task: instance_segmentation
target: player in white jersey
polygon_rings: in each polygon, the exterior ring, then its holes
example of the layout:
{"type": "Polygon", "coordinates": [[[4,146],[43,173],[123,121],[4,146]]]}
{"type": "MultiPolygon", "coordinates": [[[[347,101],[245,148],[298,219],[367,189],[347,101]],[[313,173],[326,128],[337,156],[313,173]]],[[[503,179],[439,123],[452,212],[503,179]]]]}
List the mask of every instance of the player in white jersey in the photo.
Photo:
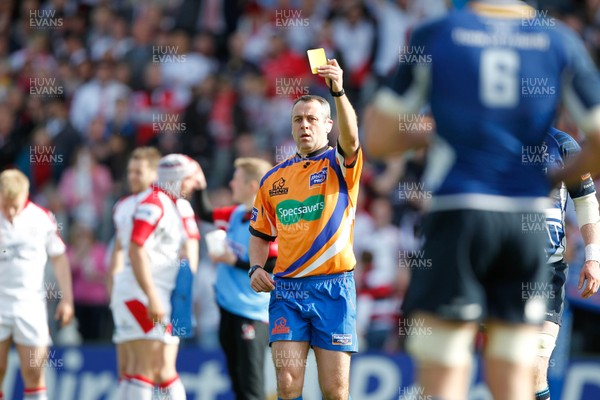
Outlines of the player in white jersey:
{"type": "Polygon", "coordinates": [[[130,342],[134,359],[132,373],[125,385],[126,399],[151,400],[155,385],[172,400],[185,399],[185,391],[175,369],[175,363],[169,361],[168,355],[175,353],[179,339],[172,334],[170,298],[179,269],[182,245],[191,237],[178,210],[176,202],[199,186],[198,175],[200,169],[198,163],[188,157],[178,154],[172,154],[162,158],[159,163],[157,184],[138,195],[139,202],[134,212],[130,234],[122,233],[130,238],[125,265],[113,289],[113,300],[112,307],[116,325],[115,342],[130,342]],[[174,350],[168,350],[169,346],[175,346],[174,350]]]}
{"type": "MultiPolygon", "coordinates": [[[[0,173],[0,268],[2,275],[0,282],[0,389],[7,364],[7,359],[11,344],[14,341],[20,359],[21,371],[25,389],[23,399],[28,400],[47,400],[43,365],[46,361],[48,347],[51,343],[47,321],[46,292],[44,288],[44,268],[50,257],[59,286],[59,302],[55,316],[64,327],[73,319],[73,300],[70,267],[65,252],[67,248],[58,234],[58,228],[53,214],[28,200],[29,192],[29,181],[23,173],[15,169],[10,169],[0,173]]],[[[4,398],[0,390],[0,399],[4,398]]]]}
{"type": "MultiPolygon", "coordinates": [[[[140,200],[139,195],[151,186],[157,179],[156,171],[161,155],[157,149],[150,147],[141,147],[134,150],[129,160],[127,168],[127,176],[128,184],[131,194],[120,199],[113,208],[113,221],[115,229],[115,238],[111,260],[108,287],[111,294],[111,303],[121,301],[113,295],[114,282],[119,280],[124,266],[129,244],[133,221],[133,215],[136,207],[140,200]]],[[[117,399],[125,399],[126,381],[133,371],[133,359],[132,350],[129,342],[116,342],[119,385],[117,399]]]]}

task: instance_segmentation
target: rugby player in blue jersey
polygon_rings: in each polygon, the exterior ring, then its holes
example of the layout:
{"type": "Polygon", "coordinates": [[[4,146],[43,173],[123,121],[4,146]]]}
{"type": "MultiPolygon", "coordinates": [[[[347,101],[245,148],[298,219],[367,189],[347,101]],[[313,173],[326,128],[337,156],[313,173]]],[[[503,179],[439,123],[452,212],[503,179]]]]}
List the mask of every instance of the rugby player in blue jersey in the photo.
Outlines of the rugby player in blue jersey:
{"type": "Polygon", "coordinates": [[[594,65],[579,38],[561,23],[540,18],[534,9],[519,1],[471,1],[466,8],[420,26],[412,34],[410,49],[428,55],[422,61],[401,63],[390,88],[379,90],[366,116],[366,145],[371,157],[385,157],[428,145],[430,152],[425,180],[433,195],[424,226],[424,257],[431,261],[432,268],[414,270],[403,307],[405,314],[424,323],[431,335],[412,335],[407,340],[408,350],[417,362],[419,378],[425,394],[442,399],[467,399],[473,341],[480,321],[486,321],[489,334],[484,356],[487,383],[495,399],[530,400],[534,391],[533,366],[535,362],[539,329],[544,319],[545,303],[539,296],[523,301],[522,284],[544,284],[545,280],[545,230],[524,231],[523,220],[543,220],[551,186],[556,182],[576,183],[585,171],[600,171],[600,80],[594,65]],[[549,180],[540,167],[522,162],[523,147],[540,146],[552,123],[561,98],[588,138],[581,151],[564,169],[549,172],[549,180]],[[398,132],[398,119],[414,113],[428,103],[436,124],[436,135],[398,132]],[[540,79],[549,90],[543,95],[527,95],[525,84],[540,79]]]}
{"type": "MultiPolygon", "coordinates": [[[[552,192],[552,207],[546,209],[546,226],[547,230],[546,253],[550,276],[549,284],[546,292],[547,304],[546,319],[541,329],[537,361],[534,369],[536,400],[550,400],[550,393],[547,380],[547,372],[551,355],[554,348],[561,324],[564,307],[565,288],[568,266],[564,259],[566,244],[565,216],[567,207],[567,196],[570,196],[573,202],[577,220],[585,246],[585,262],[579,276],[578,288],[582,298],[588,298],[598,291],[600,283],[600,234],[597,223],[600,219],[599,206],[596,196],[595,186],[590,174],[583,174],[579,185],[568,187],[563,183],[552,192]]],[[[542,151],[536,153],[543,154],[541,161],[544,169],[561,168],[565,162],[580,151],[580,146],[570,135],[552,127],[548,133],[542,146],[542,151]]],[[[536,292],[540,289],[546,289],[545,285],[537,289],[526,284],[524,288],[528,294],[536,292]]]]}

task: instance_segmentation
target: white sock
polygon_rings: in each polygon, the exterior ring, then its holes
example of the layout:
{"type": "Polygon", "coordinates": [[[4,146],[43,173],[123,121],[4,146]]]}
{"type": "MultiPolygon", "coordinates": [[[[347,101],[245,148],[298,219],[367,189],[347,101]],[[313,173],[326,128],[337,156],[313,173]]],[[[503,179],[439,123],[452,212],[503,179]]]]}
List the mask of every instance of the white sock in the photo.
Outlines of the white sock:
{"type": "Polygon", "coordinates": [[[159,394],[158,399],[161,400],[186,400],[186,394],[185,389],[178,375],[176,377],[168,381],[163,383],[158,386],[157,390],[159,394]]]}
{"type": "Polygon", "coordinates": [[[24,394],[23,400],[47,400],[47,394],[45,386],[40,388],[29,389],[25,389],[24,394]]]}
{"type": "Polygon", "coordinates": [[[137,375],[130,377],[126,384],[126,392],[128,400],[152,400],[154,389],[154,384],[149,380],[142,376],[137,375]]]}
{"type": "Polygon", "coordinates": [[[127,395],[128,383],[130,379],[131,378],[127,375],[120,379],[119,380],[118,385],[116,393],[115,400],[129,400],[129,398],[127,395]]]}

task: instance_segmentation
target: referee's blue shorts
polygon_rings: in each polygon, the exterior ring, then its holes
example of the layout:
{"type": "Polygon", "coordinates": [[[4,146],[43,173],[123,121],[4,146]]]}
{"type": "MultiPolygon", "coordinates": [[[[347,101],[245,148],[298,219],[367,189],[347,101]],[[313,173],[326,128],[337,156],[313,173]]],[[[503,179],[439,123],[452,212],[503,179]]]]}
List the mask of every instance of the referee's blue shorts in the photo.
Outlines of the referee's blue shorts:
{"type": "Polygon", "coordinates": [[[336,274],[313,276],[302,278],[281,278],[275,277],[275,289],[271,293],[269,309],[269,321],[270,343],[278,341],[301,341],[308,342],[313,346],[333,351],[354,352],[358,351],[356,328],[356,292],[353,271],[336,274]]]}

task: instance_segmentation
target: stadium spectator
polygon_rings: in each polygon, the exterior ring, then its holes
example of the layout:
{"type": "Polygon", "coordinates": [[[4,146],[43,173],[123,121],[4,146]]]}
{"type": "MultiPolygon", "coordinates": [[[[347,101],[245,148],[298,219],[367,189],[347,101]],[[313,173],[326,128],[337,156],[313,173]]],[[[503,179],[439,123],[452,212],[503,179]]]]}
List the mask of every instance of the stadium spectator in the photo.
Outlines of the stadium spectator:
{"type": "Polygon", "coordinates": [[[128,151],[130,152],[134,146],[134,142],[136,133],[136,128],[131,110],[129,105],[128,98],[122,97],[117,99],[115,106],[115,115],[111,120],[107,121],[106,134],[110,136],[119,136],[125,139],[128,145],[128,151]]]}
{"type": "Polygon", "coordinates": [[[238,133],[246,131],[247,122],[241,110],[239,99],[230,82],[224,76],[217,77],[214,97],[209,116],[209,121],[215,141],[216,146],[215,161],[212,179],[221,184],[225,182],[232,170],[232,163],[234,158],[233,149],[233,144],[238,133]]]}
{"type": "Polygon", "coordinates": [[[77,152],[75,163],[64,172],[58,186],[61,197],[68,210],[71,221],[98,228],[100,223],[104,218],[105,203],[109,199],[108,196],[112,191],[112,187],[113,183],[108,168],[98,164],[90,149],[86,147],[81,147],[77,152]]]}
{"type": "MultiPolygon", "coordinates": [[[[49,38],[40,32],[37,32],[28,37],[27,46],[11,54],[9,61],[13,71],[21,71],[28,65],[33,67],[37,70],[50,74],[55,72],[57,64],[55,59],[49,48],[49,38]]],[[[32,75],[25,78],[33,77],[32,75]]]]}
{"type": "Polygon", "coordinates": [[[331,33],[334,45],[339,51],[348,75],[346,89],[351,100],[357,101],[360,90],[370,75],[378,46],[377,27],[374,19],[362,2],[357,0],[353,0],[344,3],[340,14],[334,16],[331,20],[331,33]]]}
{"type": "Polygon", "coordinates": [[[129,35],[127,22],[123,17],[113,16],[110,22],[110,30],[107,32],[109,36],[104,35],[103,37],[95,40],[90,38],[90,42],[95,44],[91,49],[91,55],[93,60],[98,60],[108,58],[119,61],[121,61],[132,48],[133,42],[129,35]]]}
{"type": "MultiPolygon", "coordinates": [[[[286,92],[281,93],[282,87],[291,86],[293,89],[293,84],[285,83],[299,79],[306,81],[310,75],[310,68],[306,57],[297,53],[290,48],[283,35],[278,34],[277,31],[272,31],[270,37],[269,43],[265,57],[259,64],[267,85],[267,95],[282,97],[286,92]]],[[[297,97],[293,91],[289,91],[289,98],[297,97]]]]}
{"type": "Polygon", "coordinates": [[[390,336],[397,332],[400,299],[395,292],[396,277],[398,273],[398,258],[400,253],[402,237],[399,228],[392,224],[393,213],[392,206],[389,200],[385,198],[379,198],[372,201],[369,208],[373,223],[371,231],[361,233],[361,248],[363,253],[358,255],[365,263],[362,267],[359,283],[357,287],[358,297],[357,301],[364,301],[369,303],[368,312],[360,317],[369,320],[365,334],[367,348],[371,350],[382,350],[390,336]]]}
{"type": "Polygon", "coordinates": [[[16,166],[26,175],[30,182],[30,187],[37,192],[53,181],[53,179],[56,174],[55,169],[61,165],[62,161],[62,155],[54,154],[56,149],[51,145],[51,138],[46,128],[39,126],[33,131],[33,135],[30,142],[20,150],[21,151],[17,157],[16,166]]]}
{"type": "Polygon", "coordinates": [[[108,305],[109,299],[105,284],[108,270],[105,262],[106,252],[106,245],[95,238],[95,234],[91,227],[75,224],[71,229],[71,236],[70,245],[67,254],[72,269],[73,292],[75,307],[75,316],[78,322],[77,326],[83,340],[95,342],[106,341],[112,332],[110,315],[108,305]]]}
{"type": "Polygon", "coordinates": [[[191,39],[187,33],[181,30],[177,30],[170,33],[166,45],[161,45],[153,47],[153,56],[152,61],[160,63],[162,76],[162,81],[168,83],[169,87],[174,91],[174,101],[177,108],[181,109],[188,105],[191,99],[192,88],[203,81],[210,74],[215,72],[217,64],[215,60],[191,50],[191,39]]]}
{"type": "Polygon", "coordinates": [[[0,64],[0,101],[4,101],[8,95],[10,87],[11,81],[12,83],[10,66],[7,61],[1,61],[0,64]]]}
{"type": "Polygon", "coordinates": [[[50,98],[45,107],[46,112],[44,125],[51,139],[51,145],[55,147],[53,150],[57,155],[61,155],[61,161],[58,165],[54,165],[54,172],[53,179],[56,184],[59,181],[66,167],[74,164],[75,153],[76,149],[81,145],[82,141],[81,137],[71,124],[68,118],[68,107],[64,100],[60,98],[50,98]]]}
{"type": "Polygon", "coordinates": [[[251,62],[244,57],[244,51],[246,38],[243,34],[236,32],[229,37],[228,44],[228,57],[222,68],[223,73],[231,79],[236,90],[240,91],[241,82],[244,76],[248,73],[258,73],[259,69],[258,65],[251,62]]]}
{"type": "Polygon", "coordinates": [[[22,148],[25,144],[27,135],[26,131],[19,129],[17,125],[17,121],[15,115],[7,105],[0,104],[0,169],[5,169],[10,166],[14,165],[17,157],[22,148]]]}
{"type": "Polygon", "coordinates": [[[107,123],[105,117],[101,116],[97,116],[92,119],[87,129],[83,138],[85,145],[91,152],[95,161],[101,164],[105,164],[110,155],[111,151],[109,144],[110,137],[107,131],[107,123]]]}
{"type": "Polygon", "coordinates": [[[131,47],[124,56],[124,60],[130,65],[132,77],[132,89],[137,91],[142,90],[145,86],[144,84],[145,72],[148,66],[152,61],[153,51],[152,40],[154,27],[140,17],[134,19],[132,30],[132,38],[133,42],[131,47]]]}
{"type": "Polygon", "coordinates": [[[30,95],[25,98],[25,108],[22,113],[24,122],[23,126],[27,126],[28,130],[30,131],[43,124],[45,119],[44,101],[42,97],[30,95]]]}
{"type": "Polygon", "coordinates": [[[270,152],[273,152],[273,145],[277,146],[282,144],[282,137],[289,141],[285,134],[287,127],[276,117],[283,111],[283,107],[288,105],[289,99],[279,97],[267,99],[267,86],[265,78],[258,73],[252,72],[248,72],[242,77],[239,90],[240,96],[240,106],[246,121],[248,131],[252,133],[259,147],[270,152]]]}
{"type": "Polygon", "coordinates": [[[108,119],[114,118],[116,101],[120,98],[129,94],[129,88],[113,79],[114,67],[114,63],[106,60],[100,60],[96,67],[95,79],[82,85],[74,94],[71,107],[70,115],[70,119],[74,127],[82,134],[86,133],[90,124],[94,118],[101,117],[108,119]]]}
{"type": "Polygon", "coordinates": [[[211,75],[195,88],[194,98],[191,104],[186,109],[184,114],[185,130],[182,140],[186,154],[203,160],[207,169],[212,169],[207,181],[211,187],[222,185],[229,177],[232,171],[233,145],[237,134],[245,131],[248,123],[238,96],[232,85],[225,76],[215,76],[211,75]]]}
{"type": "Polygon", "coordinates": [[[373,71],[378,79],[382,81],[388,77],[393,71],[397,65],[399,53],[405,45],[408,31],[414,22],[409,12],[407,0],[390,1],[382,0],[371,0],[366,2],[376,19],[377,23],[379,43],[373,64],[373,71]]]}
{"type": "Polygon", "coordinates": [[[172,119],[168,116],[173,116],[181,110],[175,100],[175,92],[165,84],[161,74],[161,66],[157,63],[148,63],[144,72],[144,90],[137,91],[132,94],[131,101],[131,107],[132,117],[136,127],[136,133],[135,144],[139,146],[144,145],[154,139],[157,134],[161,132],[161,122],[164,126],[170,122],[177,122],[178,118],[172,119]]]}
{"type": "Polygon", "coordinates": [[[260,65],[267,53],[271,36],[273,35],[273,28],[269,22],[271,18],[269,10],[263,8],[259,5],[255,3],[251,3],[247,7],[245,11],[241,16],[237,25],[237,31],[245,37],[244,58],[256,65],[260,65]]]}
{"type": "Polygon", "coordinates": [[[126,62],[116,62],[114,76],[116,81],[119,82],[130,89],[132,76],[131,75],[131,70],[129,66],[126,62]]]}
{"type": "MultiPolygon", "coordinates": [[[[328,5],[324,2],[313,0],[308,0],[303,2],[301,8],[289,9],[275,8],[275,28],[279,33],[284,34],[291,48],[298,54],[304,54],[308,49],[320,47],[315,44],[324,27],[326,20],[328,9],[328,5]],[[280,15],[278,18],[277,11],[280,15]]],[[[325,51],[332,56],[334,53],[325,51]]]]}
{"type": "MultiPolygon", "coordinates": [[[[74,66],[79,64],[84,60],[88,58],[88,51],[85,46],[84,37],[81,36],[72,31],[68,31],[55,45],[55,55],[59,60],[59,67],[66,64],[72,68],[74,66]]],[[[82,82],[78,82],[76,86],[80,86],[82,82]]]]}

